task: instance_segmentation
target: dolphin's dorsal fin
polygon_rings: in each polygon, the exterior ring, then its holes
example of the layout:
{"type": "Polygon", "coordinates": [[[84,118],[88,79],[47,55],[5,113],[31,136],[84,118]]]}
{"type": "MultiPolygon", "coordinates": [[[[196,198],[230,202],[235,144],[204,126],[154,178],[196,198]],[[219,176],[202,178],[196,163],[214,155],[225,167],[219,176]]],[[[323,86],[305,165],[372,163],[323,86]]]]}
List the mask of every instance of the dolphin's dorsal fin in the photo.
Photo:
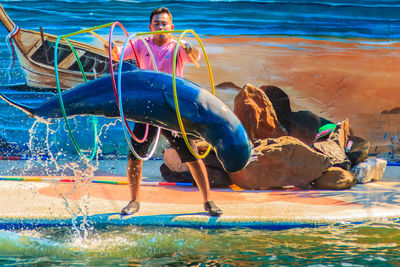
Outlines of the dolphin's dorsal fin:
{"type": "Polygon", "coordinates": [[[122,64],[122,68],[123,72],[128,71],[134,70],[138,70],[138,67],[131,63],[126,61],[125,60],[122,64]]]}

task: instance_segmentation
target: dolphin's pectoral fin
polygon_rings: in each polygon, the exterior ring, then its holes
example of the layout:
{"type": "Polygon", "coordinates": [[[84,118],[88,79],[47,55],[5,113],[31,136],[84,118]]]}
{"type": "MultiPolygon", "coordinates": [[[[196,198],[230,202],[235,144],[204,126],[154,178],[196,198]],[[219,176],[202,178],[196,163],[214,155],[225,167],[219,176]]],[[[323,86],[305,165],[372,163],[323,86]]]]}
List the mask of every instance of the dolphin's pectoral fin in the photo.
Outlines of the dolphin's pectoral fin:
{"type": "MultiPolygon", "coordinates": [[[[199,113],[198,105],[192,101],[189,100],[182,97],[181,96],[178,100],[179,110],[181,117],[186,119],[192,122],[193,123],[199,124],[203,123],[203,119],[201,117],[199,113]]],[[[176,112],[175,103],[173,94],[168,93],[164,91],[164,97],[167,104],[170,108],[176,112]]]]}

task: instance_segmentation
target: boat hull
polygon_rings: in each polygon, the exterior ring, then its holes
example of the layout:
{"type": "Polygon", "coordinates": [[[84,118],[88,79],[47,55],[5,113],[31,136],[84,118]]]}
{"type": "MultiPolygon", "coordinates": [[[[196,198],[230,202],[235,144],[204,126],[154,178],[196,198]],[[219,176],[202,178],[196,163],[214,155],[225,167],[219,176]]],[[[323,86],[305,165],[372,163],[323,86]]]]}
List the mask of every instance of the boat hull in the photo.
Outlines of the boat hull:
{"type": "MultiPolygon", "coordinates": [[[[27,84],[30,87],[45,89],[53,89],[57,87],[54,63],[54,46],[58,37],[54,35],[25,29],[20,29],[12,38],[17,58],[25,75],[27,84]]],[[[108,51],[103,47],[100,48],[76,41],[70,40],[82,64],[87,79],[91,80],[104,74],[109,73],[109,64],[108,51]]],[[[61,89],[68,89],[76,86],[84,82],[82,73],[78,65],[77,60],[75,55],[65,41],[60,41],[58,48],[58,53],[57,58],[59,79],[61,89]]],[[[8,16],[0,4],[0,19],[8,32],[12,31],[16,25],[8,16]]]]}

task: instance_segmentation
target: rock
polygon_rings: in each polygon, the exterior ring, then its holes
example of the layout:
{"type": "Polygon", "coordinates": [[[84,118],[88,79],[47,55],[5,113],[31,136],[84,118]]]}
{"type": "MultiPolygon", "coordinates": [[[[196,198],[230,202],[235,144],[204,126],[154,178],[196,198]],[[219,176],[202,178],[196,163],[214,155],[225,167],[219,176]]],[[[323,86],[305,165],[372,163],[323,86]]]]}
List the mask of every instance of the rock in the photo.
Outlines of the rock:
{"type": "Polygon", "coordinates": [[[244,126],[251,141],[254,142],[258,139],[272,138],[282,136],[286,134],[285,131],[281,128],[272,104],[263,91],[248,84],[243,88],[235,98],[234,105],[234,112],[238,117],[244,126]]]}
{"type": "Polygon", "coordinates": [[[390,110],[385,110],[380,113],[383,114],[400,114],[400,107],[395,107],[397,108],[394,108],[390,110]]]}
{"type": "Polygon", "coordinates": [[[313,188],[320,189],[326,189],[337,190],[348,189],[350,188],[358,182],[352,173],[348,171],[338,167],[332,167],[324,171],[322,175],[313,182],[313,188]]]}
{"type": "MultiPolygon", "coordinates": [[[[196,186],[196,183],[190,172],[191,171],[180,172],[176,172],[171,170],[163,163],[160,167],[160,171],[162,176],[166,181],[171,182],[185,182],[192,183],[196,186]]],[[[207,172],[209,179],[209,183],[211,188],[215,188],[226,187],[232,184],[228,174],[222,170],[217,168],[207,167],[207,172]]]]}
{"type": "Polygon", "coordinates": [[[332,165],[335,166],[340,167],[346,170],[350,170],[351,166],[351,162],[350,161],[347,157],[344,151],[335,141],[328,139],[326,140],[313,143],[313,146],[315,150],[327,156],[329,159],[332,165]]]}
{"type": "Polygon", "coordinates": [[[350,137],[350,128],[348,119],[343,121],[336,124],[336,128],[332,131],[326,139],[322,138],[323,141],[314,142],[313,146],[317,151],[322,153],[326,155],[330,160],[333,166],[341,167],[345,170],[350,170],[351,166],[351,162],[345,153],[345,149],[350,137]]]}
{"type": "Polygon", "coordinates": [[[259,145],[253,149],[253,153],[257,159],[252,161],[242,170],[238,172],[230,174],[231,181],[240,187],[248,189],[263,189],[278,188],[284,186],[291,185],[306,188],[310,187],[312,181],[321,176],[324,170],[332,166],[329,159],[324,155],[315,151],[294,137],[286,136],[275,139],[269,139],[261,140],[255,144],[259,145]]]}
{"type": "Polygon", "coordinates": [[[232,184],[232,182],[230,178],[228,173],[223,170],[225,169],[219,168],[214,168],[206,165],[208,177],[209,179],[209,183],[211,188],[222,187],[227,187],[232,184]]]}
{"type": "MultiPolygon", "coordinates": [[[[190,182],[195,183],[193,178],[187,165],[182,162],[176,150],[172,148],[164,149],[164,163],[160,167],[160,171],[162,176],[166,181],[173,182],[190,182]]],[[[217,158],[215,153],[212,149],[207,157],[203,161],[206,166],[210,187],[225,187],[232,184],[228,174],[224,170],[221,164],[217,158]]],[[[203,154],[206,150],[209,144],[205,142],[198,144],[197,148],[199,154],[203,154]]]]}
{"type": "Polygon", "coordinates": [[[311,145],[314,141],[319,130],[321,123],[321,118],[313,113],[309,111],[300,111],[296,112],[292,112],[289,117],[289,125],[287,126],[287,130],[289,135],[297,138],[306,144],[311,145]]]}
{"type": "Polygon", "coordinates": [[[160,172],[162,176],[166,181],[171,182],[181,182],[196,183],[191,175],[190,171],[181,171],[179,172],[171,170],[164,162],[160,167],[160,172]]]}
{"type": "Polygon", "coordinates": [[[230,88],[238,90],[242,89],[241,88],[232,82],[223,82],[219,84],[214,87],[222,89],[226,88],[230,88]]]}
{"type": "Polygon", "coordinates": [[[346,154],[353,166],[358,163],[365,160],[368,156],[370,149],[371,142],[367,141],[360,137],[355,136],[351,136],[349,140],[349,142],[351,141],[352,143],[350,151],[346,152],[346,154]]]}
{"type": "Polygon", "coordinates": [[[351,135],[350,132],[350,127],[348,119],[346,119],[341,122],[337,123],[337,125],[335,129],[331,132],[328,138],[334,141],[345,151],[347,143],[348,142],[351,135]]]}
{"type": "Polygon", "coordinates": [[[313,113],[309,111],[301,111],[293,112],[291,108],[289,96],[280,88],[272,85],[264,85],[259,88],[264,91],[268,98],[271,102],[275,111],[278,120],[282,128],[284,128],[288,133],[288,135],[295,137],[299,139],[306,144],[311,145],[315,138],[320,126],[331,122],[325,119],[320,117],[313,113]]]}
{"type": "Polygon", "coordinates": [[[320,127],[322,118],[309,111],[302,111],[292,112],[288,95],[281,89],[275,86],[270,85],[266,86],[264,85],[259,89],[247,84],[235,99],[234,112],[242,122],[252,142],[254,142],[258,139],[275,138],[285,135],[289,135],[297,138],[308,145],[313,143],[320,127]],[[264,95],[259,92],[264,92],[264,95]]]}
{"type": "Polygon", "coordinates": [[[374,157],[370,157],[351,168],[351,172],[353,173],[356,178],[358,183],[367,183],[372,181],[381,179],[385,170],[387,163],[387,161],[381,158],[374,157]]]}
{"type": "Polygon", "coordinates": [[[266,94],[266,95],[271,102],[277,116],[278,120],[283,127],[287,128],[289,123],[289,118],[292,112],[288,95],[281,89],[278,87],[271,85],[264,85],[259,88],[266,94]]]}

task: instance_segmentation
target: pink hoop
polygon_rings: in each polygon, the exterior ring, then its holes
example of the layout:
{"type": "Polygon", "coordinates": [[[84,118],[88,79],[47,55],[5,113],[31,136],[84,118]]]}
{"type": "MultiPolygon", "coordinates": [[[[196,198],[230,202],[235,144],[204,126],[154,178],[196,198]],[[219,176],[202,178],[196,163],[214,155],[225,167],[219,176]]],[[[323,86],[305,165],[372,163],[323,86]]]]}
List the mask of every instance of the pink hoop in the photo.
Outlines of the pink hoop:
{"type": "MultiPolygon", "coordinates": [[[[112,24],[112,25],[110,29],[109,38],[109,48],[108,52],[109,56],[109,64],[110,72],[112,83],[114,94],[116,98],[117,105],[119,106],[118,94],[115,80],[113,67],[112,52],[112,38],[114,27],[117,25],[123,30],[127,38],[128,37],[130,36],[122,24],[117,21],[112,24]]],[[[128,124],[125,117],[124,118],[124,123],[130,134],[133,139],[137,142],[142,143],[146,140],[148,135],[149,126],[147,123],[146,126],[145,133],[143,138],[141,139],[137,138],[133,133],[128,124]]],[[[129,40],[139,69],[140,67],[137,55],[133,44],[131,40],[129,40]]]]}

